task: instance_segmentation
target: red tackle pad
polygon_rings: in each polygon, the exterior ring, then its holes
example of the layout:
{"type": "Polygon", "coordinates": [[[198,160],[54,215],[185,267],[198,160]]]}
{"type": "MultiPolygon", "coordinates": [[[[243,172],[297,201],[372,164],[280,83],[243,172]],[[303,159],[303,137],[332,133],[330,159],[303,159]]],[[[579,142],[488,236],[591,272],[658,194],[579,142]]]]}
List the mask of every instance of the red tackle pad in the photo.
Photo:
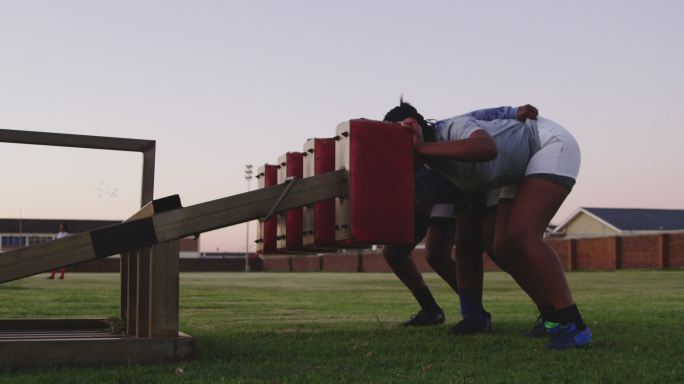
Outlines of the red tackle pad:
{"type": "Polygon", "coordinates": [[[349,174],[349,197],[335,199],[336,232],[335,237],[337,241],[349,245],[412,245],[414,240],[414,152],[412,136],[406,129],[397,124],[363,119],[356,119],[339,124],[336,131],[336,155],[335,164],[336,170],[345,169],[349,174]]]}
{"type": "MultiPolygon", "coordinates": [[[[319,248],[331,247],[336,245],[335,236],[335,206],[334,199],[317,202],[303,208],[303,221],[304,225],[303,244],[304,248],[319,248]]],[[[324,174],[335,170],[335,138],[317,138],[315,139],[310,139],[304,144],[303,161],[303,175],[305,178],[324,174]]]]}
{"type": "MultiPolygon", "coordinates": [[[[257,253],[260,254],[272,253],[276,252],[277,224],[277,220],[275,216],[267,221],[263,222],[259,222],[257,229],[257,240],[255,241],[257,245],[257,253]]],[[[277,165],[264,164],[266,165],[259,167],[256,175],[258,188],[267,188],[277,185],[277,165]]]]}
{"type": "MultiPolygon", "coordinates": [[[[277,249],[279,252],[304,250],[302,241],[303,235],[303,215],[302,208],[295,208],[277,215],[277,249]]],[[[289,152],[279,157],[277,173],[278,177],[278,184],[284,183],[288,177],[294,176],[298,179],[303,178],[303,155],[299,152],[289,152]]]]}

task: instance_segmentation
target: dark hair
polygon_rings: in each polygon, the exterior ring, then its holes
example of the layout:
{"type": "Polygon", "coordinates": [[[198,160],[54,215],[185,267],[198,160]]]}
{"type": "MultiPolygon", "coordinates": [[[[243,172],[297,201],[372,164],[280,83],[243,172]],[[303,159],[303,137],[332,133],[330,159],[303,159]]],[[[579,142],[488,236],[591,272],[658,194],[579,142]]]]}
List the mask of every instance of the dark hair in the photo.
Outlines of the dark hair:
{"type": "Polygon", "coordinates": [[[61,224],[60,222],[60,226],[62,226],[65,232],[68,232],[68,227],[66,223],[62,222],[61,224]]]}
{"type": "Polygon", "coordinates": [[[432,125],[420,114],[414,106],[404,101],[402,96],[400,99],[400,104],[387,112],[383,120],[389,122],[400,122],[407,118],[414,118],[422,128],[423,139],[427,142],[431,142],[436,141],[436,139],[432,125]]]}

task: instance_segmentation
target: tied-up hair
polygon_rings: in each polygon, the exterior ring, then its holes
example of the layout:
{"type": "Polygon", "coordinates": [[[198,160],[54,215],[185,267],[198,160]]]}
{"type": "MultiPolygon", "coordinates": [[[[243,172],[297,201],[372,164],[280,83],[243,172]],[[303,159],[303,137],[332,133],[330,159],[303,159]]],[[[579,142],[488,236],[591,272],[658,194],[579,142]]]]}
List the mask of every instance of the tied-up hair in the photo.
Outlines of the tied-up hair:
{"type": "Polygon", "coordinates": [[[416,108],[407,102],[403,101],[403,95],[400,99],[400,104],[387,112],[383,120],[389,122],[397,123],[409,118],[415,119],[421,127],[424,141],[429,142],[437,141],[432,126],[432,122],[427,120],[418,112],[416,108]]]}

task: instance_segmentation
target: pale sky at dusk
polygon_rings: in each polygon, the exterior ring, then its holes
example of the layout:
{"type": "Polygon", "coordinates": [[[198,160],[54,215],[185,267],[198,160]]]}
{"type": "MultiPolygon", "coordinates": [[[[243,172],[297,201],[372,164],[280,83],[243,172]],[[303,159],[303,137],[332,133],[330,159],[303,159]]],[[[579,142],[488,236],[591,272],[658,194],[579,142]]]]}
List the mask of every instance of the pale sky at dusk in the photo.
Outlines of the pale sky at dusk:
{"type": "MultiPolygon", "coordinates": [[[[284,152],[300,150],[307,137],[332,137],[337,123],[359,117],[380,119],[402,94],[428,118],[445,118],[479,108],[530,103],[538,107],[541,114],[562,124],[576,136],[582,151],[582,166],[576,187],[553,221],[559,222],[579,206],[663,208],[684,209],[683,151],[684,129],[680,115],[684,98],[684,1],[586,1],[564,2],[528,1],[509,2],[415,1],[12,1],[0,0],[0,128],[139,138],[157,140],[156,198],[178,193],[185,206],[246,191],[243,165],[273,162],[284,152]]],[[[1,165],[0,218],[52,218],[124,219],[138,208],[142,157],[132,153],[0,144],[1,165]]],[[[203,235],[202,250],[244,251],[245,225],[203,235]]]]}

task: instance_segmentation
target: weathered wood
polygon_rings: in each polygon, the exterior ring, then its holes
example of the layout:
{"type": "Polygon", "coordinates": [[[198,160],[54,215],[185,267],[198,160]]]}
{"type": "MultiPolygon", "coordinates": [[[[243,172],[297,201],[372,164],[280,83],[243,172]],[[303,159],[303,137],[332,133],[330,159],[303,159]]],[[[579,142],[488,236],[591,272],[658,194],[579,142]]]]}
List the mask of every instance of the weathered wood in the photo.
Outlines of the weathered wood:
{"type": "Polygon", "coordinates": [[[139,250],[136,257],[138,266],[136,283],[137,281],[136,320],[136,331],[135,335],[138,337],[149,337],[150,321],[150,297],[152,294],[152,290],[150,286],[150,275],[152,270],[150,258],[151,251],[150,247],[146,247],[139,250]]]}
{"type": "MultiPolygon", "coordinates": [[[[91,234],[106,231],[112,226],[104,229],[83,233],[76,234],[60,239],[7,252],[0,254],[0,282],[5,282],[29,276],[65,266],[71,265],[90,260],[98,257],[96,250],[93,246],[91,234]]],[[[167,211],[181,207],[180,200],[176,194],[162,199],[155,200],[147,204],[126,221],[128,224],[132,220],[147,218],[161,211],[167,211]]],[[[122,274],[122,287],[123,281],[127,281],[128,261],[128,256],[125,252],[122,256],[121,268],[122,274]]],[[[126,239],[115,239],[113,241],[125,243],[126,239]]]]}
{"type": "Polygon", "coordinates": [[[179,319],[179,262],[180,240],[173,240],[156,245],[151,248],[150,260],[151,264],[150,275],[149,326],[148,337],[169,337],[178,335],[179,319]]]}
{"type": "MultiPolygon", "coordinates": [[[[277,186],[245,193],[191,206],[185,208],[163,213],[153,216],[153,220],[157,238],[160,242],[175,239],[179,239],[187,236],[237,224],[259,218],[268,213],[273,203],[287,186],[283,184],[277,186]]],[[[282,212],[294,208],[340,196],[347,196],[348,191],[346,171],[342,170],[297,181],[290,192],[281,203],[278,211],[282,212]]]]}
{"type": "Polygon", "coordinates": [[[127,316],[125,319],[125,324],[126,326],[125,331],[127,336],[137,336],[137,313],[138,287],[137,280],[138,272],[137,251],[128,252],[129,259],[128,266],[125,276],[126,277],[125,282],[127,286],[125,302],[127,316]]]}
{"type": "MultiPolygon", "coordinates": [[[[131,221],[141,219],[152,216],[160,208],[153,199],[156,144],[152,142],[144,147],[142,170],[141,201],[141,209],[126,221],[131,221]]],[[[120,257],[120,272],[121,298],[121,304],[120,308],[121,318],[126,324],[137,324],[134,317],[129,323],[128,314],[129,302],[130,295],[138,295],[137,284],[138,276],[129,276],[129,264],[139,264],[135,253],[123,252],[120,257]],[[134,290],[129,293],[129,288],[134,290]]],[[[161,199],[171,203],[169,207],[165,204],[161,205],[162,209],[173,209],[181,207],[180,198],[176,195],[168,198],[161,199]]],[[[133,333],[137,333],[137,328],[132,330],[133,333]]]]}
{"type": "Polygon", "coordinates": [[[119,318],[126,324],[128,317],[128,273],[130,257],[129,258],[128,252],[120,253],[120,314],[119,318]]]}
{"type": "Polygon", "coordinates": [[[155,141],[149,140],[110,137],[44,132],[24,131],[16,130],[0,129],[0,142],[53,146],[113,150],[143,152],[154,146],[155,141]]]}
{"type": "Polygon", "coordinates": [[[78,319],[68,318],[52,318],[48,319],[38,318],[22,318],[20,319],[0,319],[0,331],[7,330],[36,330],[36,329],[49,331],[50,330],[64,330],[69,329],[94,330],[107,329],[112,327],[111,320],[98,318],[92,319],[82,318],[78,319]]]}
{"type": "Polygon", "coordinates": [[[18,249],[0,254],[0,282],[6,282],[29,276],[65,266],[75,264],[87,260],[95,259],[95,254],[89,233],[79,233],[71,236],[33,246],[18,249]]]}
{"type": "MultiPolygon", "coordinates": [[[[286,185],[280,185],[273,187],[249,192],[154,215],[151,219],[136,220],[44,243],[7,252],[0,255],[0,283],[14,280],[64,266],[71,265],[101,257],[109,256],[171,240],[179,239],[188,236],[257,219],[267,214],[276,200],[281,194],[286,185]],[[136,237],[144,228],[149,234],[136,237]]],[[[347,196],[346,171],[342,170],[297,181],[290,192],[280,204],[279,212],[339,196],[347,196]]]]}

